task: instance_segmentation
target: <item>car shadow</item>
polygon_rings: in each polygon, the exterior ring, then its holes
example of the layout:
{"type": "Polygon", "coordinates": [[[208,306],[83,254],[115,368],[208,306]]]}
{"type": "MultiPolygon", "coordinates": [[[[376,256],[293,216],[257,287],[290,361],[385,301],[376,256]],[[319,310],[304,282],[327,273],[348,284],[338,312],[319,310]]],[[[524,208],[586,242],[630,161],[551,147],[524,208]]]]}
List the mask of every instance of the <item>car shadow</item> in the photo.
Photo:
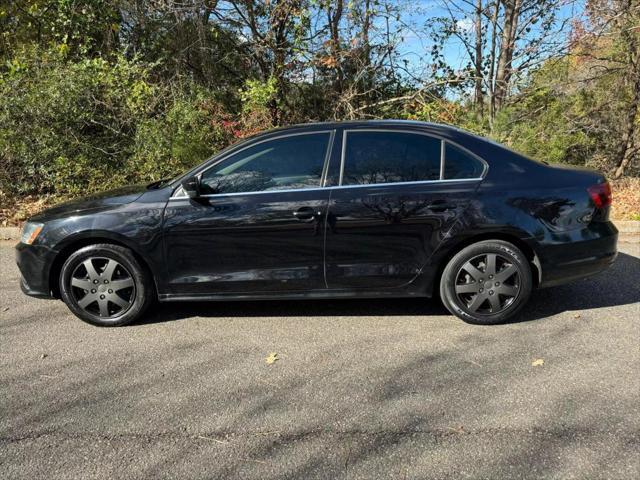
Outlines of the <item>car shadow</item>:
{"type": "MultiPolygon", "coordinates": [[[[388,299],[336,299],[314,300],[280,300],[201,302],[171,302],[161,303],[155,307],[142,319],[132,325],[159,323],[195,317],[231,318],[238,317],[267,317],[346,316],[385,316],[450,315],[438,298],[429,299],[421,298],[390,298],[388,299]]],[[[521,313],[507,323],[516,323],[537,320],[568,311],[576,311],[632,304],[640,301],[640,290],[638,286],[640,271],[640,259],[621,252],[613,266],[601,274],[565,285],[534,291],[530,300],[521,313]]]]}
{"type": "Polygon", "coordinates": [[[536,290],[520,315],[514,321],[536,320],[568,311],[576,311],[612,307],[640,303],[640,258],[620,252],[615,262],[608,270],[588,278],[552,288],[536,290]]]}

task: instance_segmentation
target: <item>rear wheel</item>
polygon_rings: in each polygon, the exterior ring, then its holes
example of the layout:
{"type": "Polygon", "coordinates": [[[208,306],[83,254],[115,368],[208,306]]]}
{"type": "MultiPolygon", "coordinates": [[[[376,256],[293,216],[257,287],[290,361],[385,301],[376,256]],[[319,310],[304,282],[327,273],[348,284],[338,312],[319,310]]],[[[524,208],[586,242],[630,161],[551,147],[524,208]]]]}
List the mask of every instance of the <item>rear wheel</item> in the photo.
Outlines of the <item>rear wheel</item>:
{"type": "Polygon", "coordinates": [[[118,326],[127,324],[139,318],[153,301],[153,284],[148,274],[136,259],[131,251],[124,247],[108,244],[97,244],[82,248],[72,254],[63,265],[60,277],[60,291],[63,300],[74,314],[84,321],[99,326],[118,326]]]}
{"type": "Polygon", "coordinates": [[[473,244],[463,249],[452,258],[444,269],[440,285],[440,292],[443,303],[451,313],[470,323],[481,324],[495,324],[503,322],[517,313],[528,300],[532,287],[532,276],[530,266],[524,254],[516,247],[508,242],[496,240],[488,240],[473,244]]]}

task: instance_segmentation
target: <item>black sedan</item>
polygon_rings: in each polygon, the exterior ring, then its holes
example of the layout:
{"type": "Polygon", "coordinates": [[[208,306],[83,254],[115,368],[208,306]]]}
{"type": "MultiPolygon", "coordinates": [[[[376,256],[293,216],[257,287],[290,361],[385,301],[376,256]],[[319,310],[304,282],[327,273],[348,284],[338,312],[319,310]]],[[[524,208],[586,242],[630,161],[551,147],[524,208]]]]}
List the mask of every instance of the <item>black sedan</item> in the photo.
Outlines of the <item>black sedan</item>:
{"type": "Polygon", "coordinates": [[[493,142],[449,126],[407,121],[365,121],[310,124],[274,130],[233,145],[180,177],[146,186],[129,187],[56,206],[28,220],[16,249],[24,293],[36,297],[61,298],[78,317],[97,326],[124,325],[138,319],[154,301],[229,300],[440,296],[448,311],[468,322],[483,324],[500,323],[523,309],[533,288],[549,287],[602,271],[616,259],[617,230],[609,220],[611,193],[606,179],[598,173],[538,163],[493,142]]]}

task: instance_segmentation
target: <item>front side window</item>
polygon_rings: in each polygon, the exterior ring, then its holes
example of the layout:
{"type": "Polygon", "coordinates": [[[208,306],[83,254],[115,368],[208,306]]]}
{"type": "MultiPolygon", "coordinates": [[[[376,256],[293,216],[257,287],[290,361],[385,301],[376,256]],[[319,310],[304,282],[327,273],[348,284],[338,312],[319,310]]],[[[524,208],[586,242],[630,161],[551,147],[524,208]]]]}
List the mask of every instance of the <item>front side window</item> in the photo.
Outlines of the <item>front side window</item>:
{"type": "Polygon", "coordinates": [[[404,132],[370,131],[357,132],[352,131],[347,132],[342,181],[342,185],[356,185],[435,180],[440,179],[441,149],[441,140],[429,136],[404,132]]]}
{"type": "Polygon", "coordinates": [[[484,170],[484,164],[479,160],[456,146],[447,143],[445,149],[445,156],[444,179],[469,179],[481,177],[484,170]]]}
{"type": "Polygon", "coordinates": [[[331,133],[323,132],[322,133],[304,134],[288,136],[262,142],[238,152],[204,172],[201,177],[201,193],[206,194],[253,192],[290,189],[319,188],[331,133]]]}

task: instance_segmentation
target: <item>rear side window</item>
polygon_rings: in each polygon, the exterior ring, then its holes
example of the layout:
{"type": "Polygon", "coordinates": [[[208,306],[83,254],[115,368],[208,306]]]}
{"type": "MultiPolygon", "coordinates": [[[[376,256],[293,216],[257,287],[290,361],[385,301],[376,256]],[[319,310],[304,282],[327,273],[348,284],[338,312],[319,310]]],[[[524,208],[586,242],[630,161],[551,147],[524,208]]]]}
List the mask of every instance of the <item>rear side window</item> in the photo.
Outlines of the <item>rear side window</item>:
{"type": "Polygon", "coordinates": [[[371,131],[355,132],[347,132],[342,185],[356,185],[434,180],[440,179],[441,140],[424,135],[401,132],[381,132],[371,131]]]}
{"type": "Polygon", "coordinates": [[[477,178],[481,177],[484,169],[484,165],[481,161],[467,153],[461,149],[446,142],[445,154],[444,179],[458,179],[477,178]]]}

